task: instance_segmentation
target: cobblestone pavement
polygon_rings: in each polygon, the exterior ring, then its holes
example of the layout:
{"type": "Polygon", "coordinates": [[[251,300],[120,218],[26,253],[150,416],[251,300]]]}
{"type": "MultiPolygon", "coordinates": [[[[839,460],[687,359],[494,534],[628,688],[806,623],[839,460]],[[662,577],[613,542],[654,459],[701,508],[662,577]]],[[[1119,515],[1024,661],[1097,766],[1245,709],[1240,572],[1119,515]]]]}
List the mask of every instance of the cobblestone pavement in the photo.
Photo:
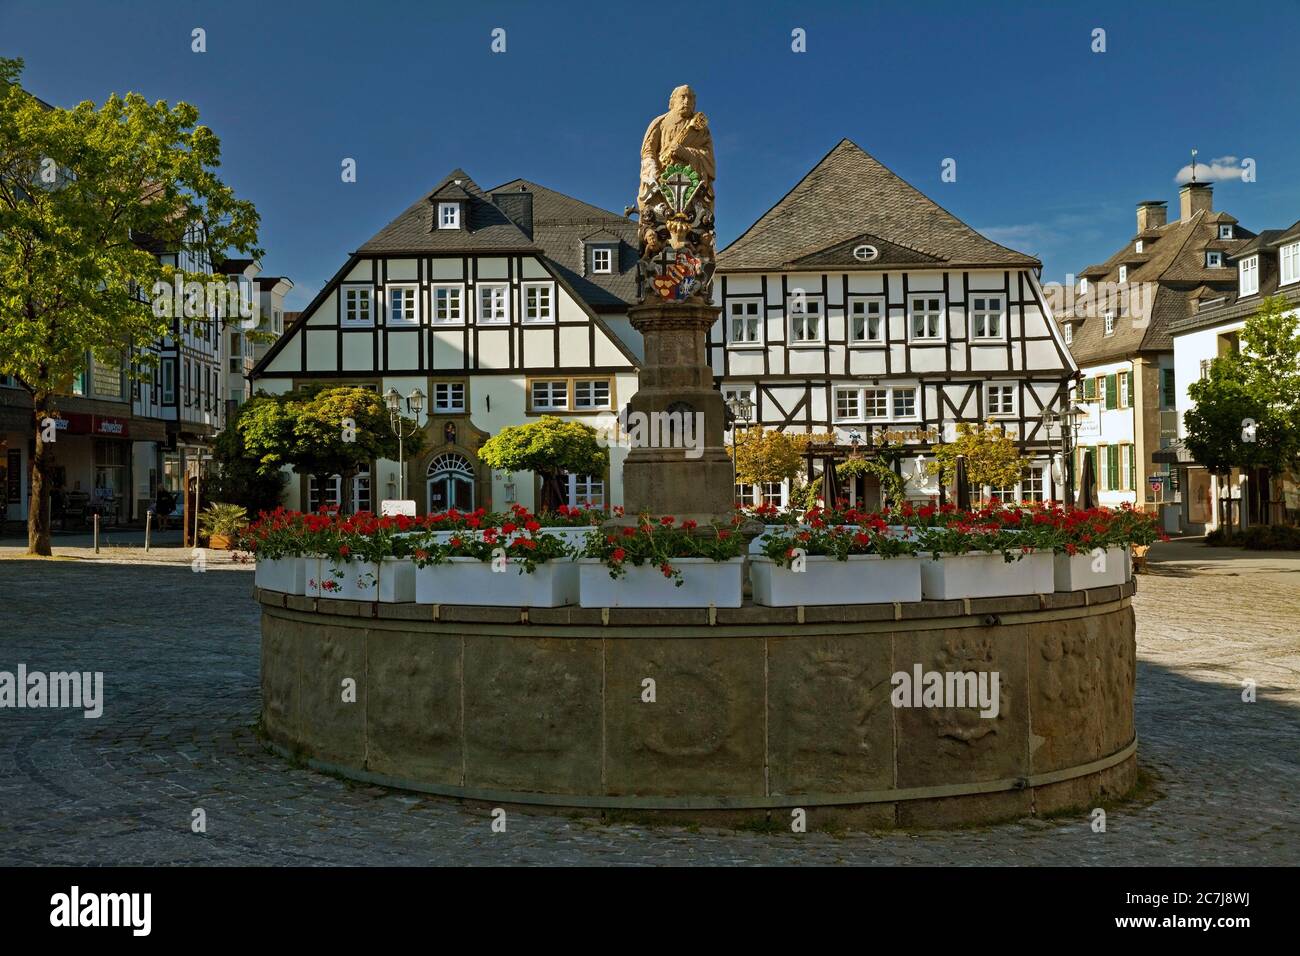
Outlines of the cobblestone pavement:
{"type": "Polygon", "coordinates": [[[1107,833],[1092,833],[1085,816],[943,832],[796,835],[603,823],[548,815],[511,814],[506,834],[492,834],[488,817],[449,801],[357,785],[301,769],[266,751],[252,731],[259,712],[259,635],[249,569],[215,557],[204,575],[191,572],[188,552],[63,549],[61,560],[24,560],[16,549],[0,548],[0,670],[103,670],[107,705],[100,720],[84,720],[80,711],[0,710],[0,864],[800,864],[1298,864],[1300,856],[1300,555],[1252,557],[1178,542],[1157,549],[1136,597],[1139,659],[1137,716],[1140,763],[1154,778],[1153,795],[1109,812],[1107,833]],[[1259,703],[1241,703],[1242,680],[1258,682],[1259,703]],[[191,833],[191,812],[206,811],[207,834],[191,833]]]}

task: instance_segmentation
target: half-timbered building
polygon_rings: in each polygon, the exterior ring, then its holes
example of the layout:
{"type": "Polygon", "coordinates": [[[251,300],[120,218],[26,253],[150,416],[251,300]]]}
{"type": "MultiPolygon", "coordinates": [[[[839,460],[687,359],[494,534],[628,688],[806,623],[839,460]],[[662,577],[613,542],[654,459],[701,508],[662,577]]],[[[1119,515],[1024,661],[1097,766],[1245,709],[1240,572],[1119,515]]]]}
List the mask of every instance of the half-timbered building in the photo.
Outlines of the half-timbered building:
{"type": "MultiPolygon", "coordinates": [[[[353,384],[408,396],[417,388],[429,398],[417,420],[426,437],[422,453],[406,463],[405,489],[396,462],[378,461],[357,477],[351,489],[341,489],[337,476],[299,476],[289,485],[287,505],[312,509],[348,495],[350,507],[378,509],[379,498],[413,498],[419,511],[535,503],[538,489],[532,476],[492,472],[477,457],[483,442],[502,428],[547,415],[570,416],[605,429],[635,389],[640,336],[629,327],[626,311],[635,298],[635,225],[631,220],[521,179],[484,191],[462,170],[455,170],[354,252],[254,368],[254,388],[278,395],[310,383],[353,384]]],[[[613,447],[608,474],[567,476],[570,502],[619,503],[622,449],[613,447]]]]}
{"type": "MultiPolygon", "coordinates": [[[[1064,490],[1052,480],[1061,435],[1044,427],[1043,412],[1062,408],[1076,369],[1044,298],[1038,260],[995,243],[964,224],[846,138],[774,206],[719,254],[715,296],[723,312],[710,333],[709,350],[717,381],[727,399],[745,396],[753,403],[755,424],[787,431],[834,436],[808,455],[808,479],[846,453],[886,444],[906,446],[905,454],[890,456],[912,499],[938,496],[937,481],[924,472],[937,442],[954,440],[957,423],[993,420],[1004,425],[1031,463],[1018,486],[986,490],[1001,499],[1060,498],[1064,490]]],[[[854,503],[879,504],[878,483],[861,476],[843,491],[854,503]]],[[[742,492],[784,505],[790,483],[742,492]]]]}

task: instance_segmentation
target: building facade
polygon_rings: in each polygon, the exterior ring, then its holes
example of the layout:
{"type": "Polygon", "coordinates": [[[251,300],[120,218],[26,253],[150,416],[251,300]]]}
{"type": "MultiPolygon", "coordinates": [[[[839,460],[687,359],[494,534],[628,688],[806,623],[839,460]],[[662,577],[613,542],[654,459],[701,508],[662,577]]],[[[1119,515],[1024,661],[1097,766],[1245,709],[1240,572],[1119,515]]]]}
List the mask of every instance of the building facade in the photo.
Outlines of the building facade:
{"type": "Polygon", "coordinates": [[[1137,204],[1136,233],[1105,262],[1080,270],[1071,305],[1061,310],[1059,321],[1082,374],[1073,398],[1087,413],[1079,427],[1076,467],[1082,470],[1084,457],[1091,457],[1100,504],[1113,507],[1124,503],[1164,511],[1164,528],[1174,532],[1186,493],[1176,470],[1155,455],[1175,443],[1179,434],[1178,393],[1185,386],[1176,370],[1171,327],[1207,303],[1222,299],[1236,288],[1237,274],[1228,259],[1252,237],[1229,213],[1213,211],[1211,184],[1191,182],[1179,189],[1179,219],[1168,222],[1166,202],[1151,200],[1137,204]]]}
{"type": "MultiPolygon", "coordinates": [[[[379,460],[358,475],[351,489],[341,489],[339,475],[297,475],[289,484],[286,505],[309,510],[347,498],[350,508],[377,510],[382,499],[413,498],[420,513],[448,508],[534,506],[540,492],[534,476],[494,472],[477,457],[484,440],[504,428],[549,415],[571,417],[606,431],[636,386],[640,339],[627,322],[627,307],[635,301],[634,222],[522,179],[485,192],[462,170],[455,170],[354,252],[255,366],[254,389],[280,395],[310,384],[349,384],[409,396],[417,387],[428,399],[417,421],[425,436],[424,450],[401,471],[398,462],[379,460]]],[[[569,502],[607,506],[621,502],[621,449],[613,446],[607,474],[567,476],[569,502]]]]}
{"type": "Polygon", "coordinates": [[[1194,406],[1187,392],[1191,383],[1207,377],[1214,357],[1240,351],[1240,333],[1246,321],[1264,299],[1277,294],[1300,310],[1300,221],[1287,228],[1264,230],[1239,246],[1227,256],[1227,265],[1236,274],[1236,287],[1215,298],[1201,301],[1197,310],[1171,323],[1174,379],[1177,383],[1178,441],[1158,456],[1177,473],[1184,492],[1178,514],[1181,531],[1196,534],[1212,531],[1230,522],[1235,528],[1252,524],[1300,521],[1300,490],[1292,475],[1271,475],[1259,468],[1244,473],[1235,468],[1229,476],[1214,475],[1194,461],[1180,441],[1187,435],[1182,415],[1194,406]]]}
{"type": "MultiPolygon", "coordinates": [[[[981,490],[1003,500],[1062,499],[1061,437],[1044,426],[1043,411],[1060,412],[1076,370],[1039,283],[1040,262],[981,236],[845,139],[765,214],[719,254],[715,288],[723,314],[710,333],[709,348],[717,382],[728,398],[744,396],[754,404],[754,424],[795,433],[828,434],[834,441],[807,457],[809,481],[847,450],[890,444],[906,447],[894,465],[911,499],[937,498],[940,489],[925,467],[938,443],[954,440],[958,424],[991,421],[1003,425],[1031,463],[1016,486],[981,490]]],[[[880,504],[879,482],[861,476],[842,491],[852,503],[874,507],[880,504]]],[[[780,486],[742,491],[747,497],[784,505],[791,490],[787,481],[780,486]]]]}

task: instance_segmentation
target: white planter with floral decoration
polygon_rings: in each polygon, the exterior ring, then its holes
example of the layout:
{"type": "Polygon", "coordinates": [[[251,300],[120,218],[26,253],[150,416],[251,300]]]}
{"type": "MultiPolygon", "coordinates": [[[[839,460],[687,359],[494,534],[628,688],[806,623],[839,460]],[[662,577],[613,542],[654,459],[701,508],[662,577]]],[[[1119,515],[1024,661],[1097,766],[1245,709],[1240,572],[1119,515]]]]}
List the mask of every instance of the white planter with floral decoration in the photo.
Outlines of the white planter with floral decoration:
{"type": "Polygon", "coordinates": [[[922,591],[920,562],[915,556],[902,555],[888,558],[872,555],[850,555],[843,561],[824,555],[810,555],[802,558],[801,571],[781,564],[763,555],[750,557],[754,603],[771,607],[912,602],[920,600],[922,591]]]}
{"type": "Polygon", "coordinates": [[[1009,596],[1054,592],[1054,558],[1050,551],[1034,551],[1029,553],[1014,554],[1011,561],[1006,560],[1001,552],[988,553],[942,554],[936,559],[927,553],[920,555],[922,594],[925,599],[939,600],[1009,596]]]}
{"type": "Polygon", "coordinates": [[[1082,551],[1075,555],[1054,554],[1054,585],[1056,591],[1074,591],[1127,583],[1131,575],[1131,557],[1128,547],[1119,546],[1091,551],[1082,551]]]}
{"type": "Polygon", "coordinates": [[[385,558],[380,565],[378,591],[375,599],[383,603],[410,603],[416,601],[416,566],[411,558],[385,558]]]}
{"type": "Polygon", "coordinates": [[[742,603],[744,556],[719,561],[695,557],[671,559],[671,566],[680,570],[684,582],[680,587],[656,565],[646,564],[639,566],[628,563],[622,576],[612,579],[609,567],[600,558],[582,558],[577,561],[580,577],[580,603],[582,607],[681,608],[740,607],[742,603]]]}
{"type": "Polygon", "coordinates": [[[451,557],[443,564],[431,564],[415,570],[415,602],[422,604],[452,604],[506,607],[559,607],[576,603],[578,595],[578,568],[572,560],[555,560],[539,563],[531,573],[524,571],[521,564],[507,561],[502,565],[472,557],[451,557]]]}
{"type": "Polygon", "coordinates": [[[306,562],[304,558],[295,556],[274,559],[257,558],[255,568],[255,586],[262,589],[297,595],[306,594],[306,562]]]}

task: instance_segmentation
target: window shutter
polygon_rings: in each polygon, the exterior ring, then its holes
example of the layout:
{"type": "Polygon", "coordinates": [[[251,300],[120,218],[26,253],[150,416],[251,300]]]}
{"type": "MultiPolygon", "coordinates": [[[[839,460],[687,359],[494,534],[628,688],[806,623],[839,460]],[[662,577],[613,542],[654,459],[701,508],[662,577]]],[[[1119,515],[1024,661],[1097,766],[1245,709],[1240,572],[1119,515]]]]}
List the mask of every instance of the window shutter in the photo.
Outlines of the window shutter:
{"type": "Polygon", "coordinates": [[[1134,374],[1131,370],[1127,377],[1127,403],[1129,407],[1133,407],[1134,401],[1134,374]]]}
{"type": "Polygon", "coordinates": [[[1107,481],[1109,490],[1117,490],[1119,486],[1120,465],[1118,452],[1119,446],[1115,445],[1109,445],[1107,453],[1107,481]]]}
{"type": "Polygon", "coordinates": [[[1161,371],[1163,371],[1162,382],[1164,389],[1163,405],[1168,408],[1172,408],[1176,406],[1175,391],[1175,380],[1173,368],[1166,368],[1161,371]]]}
{"type": "Polygon", "coordinates": [[[1136,450],[1135,446],[1129,445],[1129,487],[1135,491],[1139,490],[1136,474],[1136,450]]]}
{"type": "Polygon", "coordinates": [[[1108,411],[1116,408],[1118,395],[1117,378],[1116,373],[1105,376],[1105,406],[1108,411]]]}

